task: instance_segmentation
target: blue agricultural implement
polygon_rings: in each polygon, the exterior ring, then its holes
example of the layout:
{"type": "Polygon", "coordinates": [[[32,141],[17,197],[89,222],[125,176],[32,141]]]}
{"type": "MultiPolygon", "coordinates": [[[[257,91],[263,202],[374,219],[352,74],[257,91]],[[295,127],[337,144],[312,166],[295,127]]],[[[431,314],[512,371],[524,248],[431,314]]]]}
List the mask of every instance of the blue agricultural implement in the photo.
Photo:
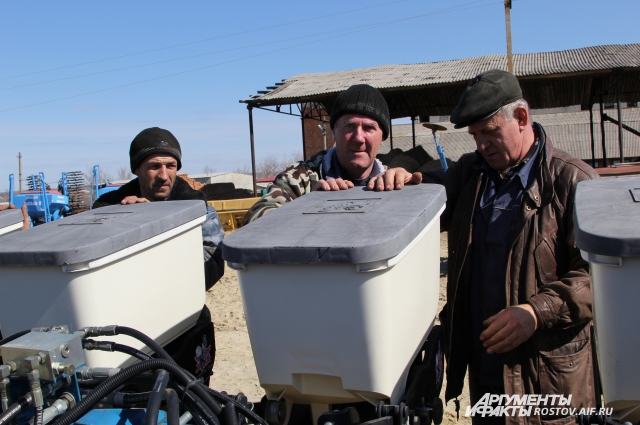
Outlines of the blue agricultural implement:
{"type": "Polygon", "coordinates": [[[14,195],[14,177],[11,173],[9,177],[10,189],[10,203],[21,209],[23,204],[27,204],[27,211],[33,225],[37,225],[60,219],[72,212],[69,206],[68,190],[65,172],[63,175],[61,184],[62,188],[62,192],[49,189],[44,179],[44,175],[41,171],[38,176],[32,175],[27,178],[28,190],[24,192],[14,195]]]}
{"type": "Polygon", "coordinates": [[[100,178],[99,165],[93,165],[90,201],[90,208],[92,208],[93,204],[98,198],[104,194],[118,189],[121,185],[114,185],[110,183],[108,179],[104,179],[104,183],[100,184],[100,178]]]}

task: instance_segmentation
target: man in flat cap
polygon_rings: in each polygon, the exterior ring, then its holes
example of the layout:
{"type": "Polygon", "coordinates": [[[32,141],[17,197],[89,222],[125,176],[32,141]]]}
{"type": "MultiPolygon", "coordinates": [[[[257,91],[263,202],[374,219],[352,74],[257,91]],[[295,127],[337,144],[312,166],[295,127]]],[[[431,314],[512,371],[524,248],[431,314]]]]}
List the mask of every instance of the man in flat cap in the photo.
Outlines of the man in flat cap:
{"type": "Polygon", "coordinates": [[[308,160],[294,163],[278,175],[267,193],[245,215],[244,224],[248,224],[270,211],[314,190],[342,190],[358,186],[366,186],[371,178],[383,172],[385,168],[376,157],[383,142],[388,137],[390,128],[390,116],[388,106],[382,94],[374,87],[364,84],[358,84],[350,87],[339,95],[331,108],[330,123],[336,145],[330,149],[321,151],[308,160]]]}
{"type": "MultiPolygon", "coordinates": [[[[104,194],[95,201],[92,208],[97,208],[110,205],[165,201],[188,200],[200,200],[206,203],[206,196],[200,191],[194,190],[185,180],[176,175],[181,166],[181,146],[172,133],[164,129],[153,127],[144,130],[137,135],[131,143],[129,153],[131,170],[137,177],[117,190],[104,194]]],[[[196,325],[190,330],[164,348],[180,365],[199,377],[208,379],[212,370],[215,351],[214,331],[209,310],[205,305],[196,325]],[[198,348],[209,351],[211,355],[208,362],[196,364],[193,359],[198,348]],[[203,348],[203,336],[207,342],[203,348]],[[189,343],[194,342],[195,346],[189,343]]],[[[207,217],[202,226],[205,279],[205,290],[210,289],[224,274],[224,264],[219,246],[224,236],[224,232],[214,207],[207,206],[207,217]]],[[[149,266],[164,267],[163,263],[149,266]]]]}
{"type": "Polygon", "coordinates": [[[542,126],[532,121],[530,111],[515,75],[499,70],[490,70],[475,77],[466,88],[450,119],[456,128],[468,127],[468,132],[475,139],[477,151],[465,155],[447,170],[411,174],[402,169],[393,169],[369,183],[369,188],[378,190],[402,182],[442,183],[447,189],[447,204],[441,221],[442,231],[448,231],[449,244],[447,302],[439,316],[444,327],[447,374],[446,401],[458,397],[462,392],[465,375],[468,367],[472,407],[480,402],[485,394],[530,395],[558,395],[545,400],[547,416],[533,410],[528,416],[482,416],[476,412],[473,423],[518,423],[548,421],[555,424],[575,422],[575,418],[557,407],[595,407],[594,371],[591,340],[592,296],[588,263],[582,259],[575,242],[573,215],[575,190],[579,181],[598,177],[594,170],[585,163],[553,147],[542,126]],[[571,406],[559,406],[569,398],[571,406]]]}

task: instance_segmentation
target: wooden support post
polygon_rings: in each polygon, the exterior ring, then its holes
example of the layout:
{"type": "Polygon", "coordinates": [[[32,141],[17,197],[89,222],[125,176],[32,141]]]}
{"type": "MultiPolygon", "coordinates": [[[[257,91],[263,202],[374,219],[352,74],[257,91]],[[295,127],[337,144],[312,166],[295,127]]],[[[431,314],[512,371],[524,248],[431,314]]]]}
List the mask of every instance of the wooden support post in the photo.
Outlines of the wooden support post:
{"type": "Polygon", "coordinates": [[[511,29],[510,15],[510,11],[512,6],[512,0],[504,0],[505,12],[506,33],[507,43],[507,58],[508,72],[513,74],[514,72],[512,54],[511,29]]]}

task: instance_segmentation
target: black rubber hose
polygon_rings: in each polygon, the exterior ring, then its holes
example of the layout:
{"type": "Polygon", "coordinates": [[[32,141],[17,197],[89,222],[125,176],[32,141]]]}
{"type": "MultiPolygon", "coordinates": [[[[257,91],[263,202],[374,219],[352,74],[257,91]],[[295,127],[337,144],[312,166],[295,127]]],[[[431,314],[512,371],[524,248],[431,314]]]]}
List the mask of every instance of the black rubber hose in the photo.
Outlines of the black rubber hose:
{"type": "Polygon", "coordinates": [[[200,387],[204,389],[204,394],[197,394],[207,406],[211,406],[212,411],[216,416],[220,416],[222,409],[222,405],[215,400],[208,392],[208,388],[204,384],[200,383],[200,387]]]}
{"type": "Polygon", "coordinates": [[[269,425],[266,421],[242,403],[227,395],[219,392],[207,387],[208,393],[224,403],[223,404],[231,403],[235,405],[246,418],[252,419],[254,424],[269,425]]]}
{"type": "Polygon", "coordinates": [[[152,359],[152,357],[141,351],[129,346],[115,343],[113,347],[113,351],[125,353],[144,361],[152,359]]]}
{"type": "Polygon", "coordinates": [[[125,345],[121,344],[111,341],[98,341],[91,339],[86,338],[82,340],[83,348],[90,351],[95,350],[111,352],[121,352],[129,355],[143,361],[151,359],[152,357],[141,351],[135,348],[125,345]]]}
{"type": "Polygon", "coordinates": [[[212,411],[199,397],[192,392],[188,391],[185,396],[184,401],[190,405],[192,410],[190,411],[192,414],[195,413],[204,423],[214,425],[221,425],[219,420],[217,416],[212,411]]]}
{"type": "Polygon", "coordinates": [[[170,376],[166,370],[161,369],[157,373],[157,379],[151,391],[145,417],[145,425],[157,425],[159,412],[165,390],[169,382],[170,376]]]}
{"type": "Polygon", "coordinates": [[[179,409],[179,400],[176,391],[168,387],[165,391],[165,395],[167,407],[167,425],[179,425],[179,420],[180,416],[179,409]]]}
{"type": "MultiPolygon", "coordinates": [[[[204,422],[213,425],[220,425],[220,422],[217,416],[202,399],[195,394],[191,391],[186,391],[186,394],[183,390],[184,400],[189,402],[189,403],[195,411],[201,418],[204,422]]],[[[194,414],[194,410],[190,410],[191,413],[194,414]]]]}
{"type": "MultiPolygon", "coordinates": [[[[210,406],[211,413],[217,417],[221,414],[222,410],[222,405],[217,402],[208,392],[208,387],[201,382],[198,383],[204,389],[203,394],[205,395],[204,399],[206,399],[207,403],[203,403],[203,398],[193,393],[193,390],[185,392],[185,388],[183,386],[174,383],[174,386],[183,397],[196,397],[200,402],[205,404],[205,406],[210,406]]],[[[195,380],[192,376],[192,381],[195,380]]]]}
{"type": "Polygon", "coordinates": [[[147,392],[145,393],[127,394],[123,396],[122,403],[125,405],[131,405],[136,404],[147,403],[149,400],[150,394],[151,393],[147,392]]]}
{"type": "MultiPolygon", "coordinates": [[[[33,398],[30,392],[23,396],[18,399],[4,412],[0,416],[0,425],[5,425],[10,423],[15,417],[28,408],[33,404],[33,398]]],[[[49,395],[55,390],[59,389],[62,385],[62,379],[54,386],[47,384],[42,386],[42,391],[43,397],[47,397],[49,395]]]]}
{"type": "MultiPolygon", "coordinates": [[[[131,378],[148,370],[164,369],[170,372],[178,382],[185,386],[193,381],[189,374],[172,361],[160,359],[152,359],[131,366],[121,371],[117,374],[107,379],[75,406],[60,417],[53,425],[70,425],[82,416],[98,402],[104,397],[131,378]]],[[[201,383],[197,383],[191,386],[195,394],[202,398],[205,404],[212,408],[217,403],[211,403],[209,399],[208,389],[201,383]]],[[[260,423],[267,425],[261,418],[260,423]]]]}
{"type": "Polygon", "coordinates": [[[235,407],[233,403],[227,403],[224,407],[222,411],[222,419],[223,425],[238,425],[238,419],[235,407]]]}
{"type": "Polygon", "coordinates": [[[184,400],[184,403],[187,409],[190,413],[192,417],[193,420],[195,421],[196,425],[207,425],[207,423],[197,407],[193,406],[192,402],[189,400],[184,400]]]}
{"type": "Polygon", "coordinates": [[[0,346],[1,346],[14,340],[26,334],[31,332],[31,330],[25,330],[20,332],[19,332],[0,340],[0,346]]]}
{"type": "Polygon", "coordinates": [[[122,334],[130,336],[142,342],[146,345],[155,353],[161,358],[170,361],[175,362],[169,354],[156,342],[151,338],[145,334],[135,329],[127,327],[121,326],[116,326],[115,329],[116,334],[122,334]]]}
{"type": "Polygon", "coordinates": [[[22,412],[23,408],[20,404],[16,402],[10,406],[9,406],[7,410],[3,412],[0,416],[0,425],[9,424],[12,420],[15,417],[22,412]]]}

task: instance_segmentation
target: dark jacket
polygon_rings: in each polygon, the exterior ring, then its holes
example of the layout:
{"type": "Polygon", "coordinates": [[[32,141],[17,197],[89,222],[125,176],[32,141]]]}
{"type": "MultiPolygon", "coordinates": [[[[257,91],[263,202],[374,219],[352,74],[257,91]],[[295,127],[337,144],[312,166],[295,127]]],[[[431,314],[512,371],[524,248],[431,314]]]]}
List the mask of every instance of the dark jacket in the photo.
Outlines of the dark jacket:
{"type": "MultiPolygon", "coordinates": [[[[534,130],[541,143],[540,153],[536,159],[535,180],[524,192],[514,239],[510,250],[505,281],[507,307],[529,302],[538,316],[539,328],[529,340],[505,355],[504,382],[506,394],[554,394],[573,395],[571,405],[595,407],[595,397],[590,333],[592,314],[591,280],[587,262],[581,258],[579,250],[576,246],[573,219],[574,197],[578,182],[599,177],[594,170],[585,163],[553,147],[541,126],[534,122],[534,130]]],[[[423,174],[423,181],[444,184],[447,192],[447,204],[441,220],[441,229],[448,232],[449,249],[448,266],[447,303],[439,315],[445,331],[445,352],[447,360],[447,385],[445,396],[447,401],[461,394],[471,351],[470,292],[472,218],[483,177],[483,171],[472,165],[484,160],[478,151],[464,156],[446,172],[436,171],[423,174]]],[[[537,423],[551,419],[546,417],[507,417],[507,423],[537,423]]],[[[573,418],[567,417],[566,422],[574,422],[573,418]]]]}
{"type": "MultiPolygon", "coordinates": [[[[203,241],[205,272],[205,289],[208,290],[221,278],[224,273],[224,262],[222,258],[221,251],[218,247],[219,243],[216,238],[209,235],[205,235],[205,229],[212,227],[207,224],[210,220],[218,220],[216,211],[212,207],[208,207],[207,221],[203,225],[203,241]]],[[[93,208],[98,208],[106,206],[119,204],[122,199],[129,196],[133,196],[142,197],[138,180],[137,178],[122,186],[117,190],[104,194],[94,202],[93,208]]],[[[201,200],[206,203],[206,198],[203,192],[194,189],[183,179],[177,176],[169,196],[168,200],[201,200]]],[[[217,227],[221,230],[221,226],[212,226],[217,227]]]]}

